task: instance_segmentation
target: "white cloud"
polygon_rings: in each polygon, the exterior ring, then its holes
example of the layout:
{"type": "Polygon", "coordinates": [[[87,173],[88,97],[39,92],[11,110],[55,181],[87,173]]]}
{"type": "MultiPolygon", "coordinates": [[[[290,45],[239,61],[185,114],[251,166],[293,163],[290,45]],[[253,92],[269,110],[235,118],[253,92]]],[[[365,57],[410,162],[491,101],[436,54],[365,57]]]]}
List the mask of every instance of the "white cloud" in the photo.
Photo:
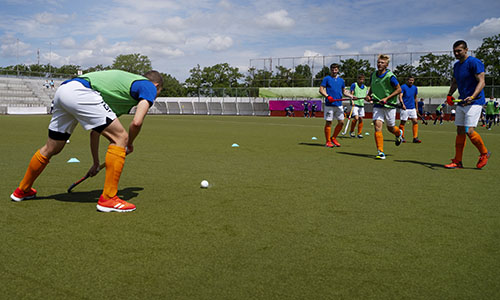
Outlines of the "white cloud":
{"type": "Polygon", "coordinates": [[[168,45],[185,44],[185,37],[181,32],[177,31],[175,32],[165,28],[144,28],[139,34],[139,40],[144,40],[150,42],[168,45]]]}
{"type": "Polygon", "coordinates": [[[336,49],[341,50],[345,50],[350,48],[351,46],[351,44],[341,41],[336,41],[334,47],[336,49]]]}
{"type": "Polygon", "coordinates": [[[77,44],[75,40],[71,37],[67,37],[60,41],[60,45],[65,48],[75,48],[77,44]]]}
{"type": "Polygon", "coordinates": [[[28,55],[34,53],[31,49],[31,45],[22,41],[11,35],[5,35],[1,38],[0,49],[0,53],[2,56],[13,57],[20,57],[28,55]]]}
{"type": "Polygon", "coordinates": [[[207,47],[209,50],[216,51],[223,51],[228,49],[233,45],[233,41],[231,37],[227,36],[215,36],[208,41],[207,47]]]}
{"type": "Polygon", "coordinates": [[[363,48],[363,52],[366,53],[388,53],[407,52],[408,50],[408,45],[409,44],[404,41],[394,42],[390,40],[383,40],[364,47],[363,48]]]}
{"type": "Polygon", "coordinates": [[[231,9],[232,7],[232,3],[231,5],[230,1],[226,0],[221,0],[220,2],[219,0],[218,6],[219,6],[225,9],[231,9]]]}
{"type": "Polygon", "coordinates": [[[306,57],[321,56],[323,55],[319,53],[311,50],[305,50],[303,56],[306,57]]]}
{"type": "Polygon", "coordinates": [[[470,33],[473,36],[479,38],[483,38],[498,34],[500,33],[500,18],[490,18],[485,20],[480,24],[471,28],[470,33]]]}
{"type": "Polygon", "coordinates": [[[34,16],[34,19],[37,23],[45,25],[49,25],[65,23],[71,18],[69,15],[65,14],[54,14],[47,12],[41,12],[43,13],[39,13],[34,16]]]}
{"type": "Polygon", "coordinates": [[[277,11],[271,12],[263,16],[261,20],[257,22],[265,27],[275,29],[287,29],[292,27],[295,23],[293,19],[288,16],[288,12],[287,11],[282,9],[277,11]]]}

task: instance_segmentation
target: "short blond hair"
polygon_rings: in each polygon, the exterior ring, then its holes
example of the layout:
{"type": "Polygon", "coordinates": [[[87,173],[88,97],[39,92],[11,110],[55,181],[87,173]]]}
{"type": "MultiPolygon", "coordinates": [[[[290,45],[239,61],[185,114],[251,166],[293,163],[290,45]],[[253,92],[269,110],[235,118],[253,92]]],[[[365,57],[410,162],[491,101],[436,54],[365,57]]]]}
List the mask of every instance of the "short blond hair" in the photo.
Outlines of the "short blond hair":
{"type": "Polygon", "coordinates": [[[382,60],[387,61],[388,64],[390,61],[390,56],[386,54],[379,54],[378,56],[378,60],[382,60]]]}

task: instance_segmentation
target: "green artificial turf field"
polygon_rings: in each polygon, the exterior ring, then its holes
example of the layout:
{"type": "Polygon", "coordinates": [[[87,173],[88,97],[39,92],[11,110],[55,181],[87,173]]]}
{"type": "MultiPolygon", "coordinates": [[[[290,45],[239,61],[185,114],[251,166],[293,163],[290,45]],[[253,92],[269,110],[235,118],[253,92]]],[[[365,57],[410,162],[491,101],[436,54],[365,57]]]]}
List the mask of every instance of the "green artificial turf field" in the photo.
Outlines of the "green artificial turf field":
{"type": "MultiPolygon", "coordinates": [[[[17,203],[10,201],[9,196],[19,183],[34,152],[45,142],[50,116],[0,116],[1,185],[0,218],[1,234],[0,293],[3,299],[303,299],[498,299],[500,295],[500,204],[498,175],[500,171],[500,125],[489,131],[477,128],[493,155],[484,170],[475,170],[478,152],[468,140],[464,156],[465,169],[447,170],[442,167],[454,154],[455,128],[453,124],[420,126],[421,144],[406,143],[396,148],[393,137],[384,129],[386,161],[375,160],[376,149],[369,119],[363,131],[371,134],[363,139],[339,138],[342,147],[333,149],[323,147],[323,119],[210,116],[149,116],[135,144],[135,152],[127,157],[119,188],[119,196],[137,205],[137,211],[125,214],[96,212],[95,206],[104,182],[104,171],[77,186],[71,194],[65,193],[68,186],[86,173],[91,163],[88,134],[78,127],[63,152],[54,157],[34,186],[38,191],[38,198],[17,203]],[[202,179],[210,181],[211,188],[200,189],[202,179]],[[71,158],[78,158],[81,163],[66,163],[71,158]]],[[[107,144],[103,137],[100,150],[102,163],[107,144]]],[[[122,122],[128,125],[132,117],[124,115],[122,122]]],[[[411,138],[411,124],[406,124],[407,136],[411,138]]]]}

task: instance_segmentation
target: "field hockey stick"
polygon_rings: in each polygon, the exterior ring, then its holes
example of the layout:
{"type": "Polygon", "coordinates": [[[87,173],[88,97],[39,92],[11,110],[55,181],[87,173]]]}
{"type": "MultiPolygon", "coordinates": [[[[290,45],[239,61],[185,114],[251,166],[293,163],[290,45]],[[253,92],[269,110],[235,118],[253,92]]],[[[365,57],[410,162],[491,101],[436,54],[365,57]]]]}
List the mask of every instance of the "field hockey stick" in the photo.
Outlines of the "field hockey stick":
{"type": "Polygon", "coordinates": [[[418,113],[417,115],[418,115],[421,120],[422,120],[425,125],[428,125],[427,121],[426,121],[422,115],[418,113]]]}
{"type": "Polygon", "coordinates": [[[393,108],[398,108],[402,109],[403,108],[402,104],[398,102],[397,104],[390,103],[386,102],[381,102],[380,100],[372,98],[372,102],[373,101],[381,105],[387,105],[392,107],[393,108]]]}
{"type": "Polygon", "coordinates": [[[343,135],[345,135],[347,132],[347,130],[349,126],[351,118],[353,111],[354,105],[352,105],[351,108],[348,118],[348,121],[344,129],[341,133],[343,135]]]}
{"type": "MultiPolygon", "coordinates": [[[[90,175],[88,172],[86,175],[77,181],[70,185],[70,186],[67,190],[68,193],[71,193],[72,189],[91,176],[90,175]]],[[[105,168],[105,163],[104,163],[100,165],[98,170],[97,171],[98,173],[101,169],[105,168]]]]}

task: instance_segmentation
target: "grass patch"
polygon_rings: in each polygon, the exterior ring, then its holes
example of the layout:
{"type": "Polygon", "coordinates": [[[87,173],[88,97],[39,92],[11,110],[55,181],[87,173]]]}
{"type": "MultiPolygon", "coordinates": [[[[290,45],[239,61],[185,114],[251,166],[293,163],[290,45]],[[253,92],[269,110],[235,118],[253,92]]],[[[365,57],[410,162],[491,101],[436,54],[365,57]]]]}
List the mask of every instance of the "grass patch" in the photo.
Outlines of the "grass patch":
{"type": "MultiPolygon", "coordinates": [[[[386,161],[374,160],[376,150],[370,120],[365,123],[365,139],[340,138],[341,148],[330,149],[323,147],[323,119],[191,116],[149,116],[135,145],[135,152],[127,158],[118,194],[137,205],[137,211],[127,214],[99,213],[94,209],[104,181],[104,172],[82,183],[70,195],[65,192],[71,183],[83,176],[91,164],[88,134],[78,127],[63,152],[55,156],[35,185],[39,192],[37,199],[16,203],[9,201],[9,196],[21,180],[31,156],[46,140],[49,116],[0,116],[2,159],[0,181],[4,197],[0,204],[1,247],[0,292],[6,299],[129,298],[198,299],[317,299],[358,298],[494,299],[499,297],[500,263],[500,202],[498,196],[500,126],[490,131],[478,129],[493,156],[483,170],[474,169],[478,156],[476,148],[468,142],[464,155],[464,170],[447,170],[441,167],[454,155],[455,125],[420,125],[421,144],[406,143],[396,148],[392,135],[384,130],[386,161]],[[204,178],[213,185],[208,189],[200,189],[199,184],[204,178]],[[77,157],[82,163],[66,163],[70,157],[77,157]]],[[[102,162],[107,145],[103,139],[100,152],[102,162]]],[[[132,117],[124,116],[121,122],[128,124],[132,117]]],[[[407,126],[407,135],[411,137],[411,126],[407,126]]]]}

